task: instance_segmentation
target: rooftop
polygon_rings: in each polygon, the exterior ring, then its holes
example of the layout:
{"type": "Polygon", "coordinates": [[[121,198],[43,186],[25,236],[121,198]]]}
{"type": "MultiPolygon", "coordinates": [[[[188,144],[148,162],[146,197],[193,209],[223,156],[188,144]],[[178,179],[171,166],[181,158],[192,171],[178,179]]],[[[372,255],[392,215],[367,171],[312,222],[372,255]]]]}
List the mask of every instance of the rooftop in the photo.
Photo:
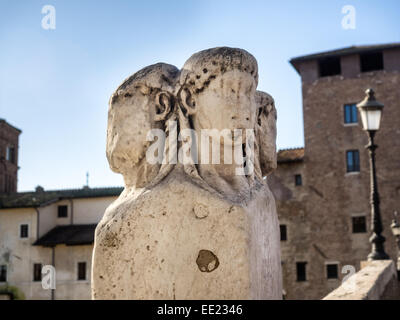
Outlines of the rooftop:
{"type": "Polygon", "coordinates": [[[303,147],[299,148],[294,148],[278,150],[277,159],[278,164],[280,163],[284,163],[299,162],[303,161],[304,155],[304,148],[303,147]]]}
{"type": "Polygon", "coordinates": [[[88,245],[93,244],[94,240],[94,235],[96,224],[89,224],[85,225],[68,225],[58,226],[52,229],[47,233],[36,241],[34,245],[46,246],[51,247],[59,244],[63,244],[71,246],[74,245],[88,245]]]}
{"type": "Polygon", "coordinates": [[[0,118],[0,124],[5,124],[12,128],[16,130],[20,133],[22,132],[21,130],[10,124],[4,119],[0,118]]]}
{"type": "Polygon", "coordinates": [[[299,62],[317,59],[324,58],[340,56],[354,54],[358,54],[371,51],[376,51],[380,50],[393,49],[400,48],[400,43],[387,43],[389,44],[369,45],[353,46],[317,53],[296,57],[291,59],[290,62],[298,72],[297,63],[299,62]]]}
{"type": "Polygon", "coordinates": [[[81,189],[76,189],[54,190],[44,191],[42,187],[37,187],[35,192],[21,192],[8,195],[0,195],[0,209],[7,208],[16,208],[37,207],[44,206],[63,199],[80,198],[111,197],[114,196],[119,196],[124,187],[91,188],[85,187],[81,189]]]}

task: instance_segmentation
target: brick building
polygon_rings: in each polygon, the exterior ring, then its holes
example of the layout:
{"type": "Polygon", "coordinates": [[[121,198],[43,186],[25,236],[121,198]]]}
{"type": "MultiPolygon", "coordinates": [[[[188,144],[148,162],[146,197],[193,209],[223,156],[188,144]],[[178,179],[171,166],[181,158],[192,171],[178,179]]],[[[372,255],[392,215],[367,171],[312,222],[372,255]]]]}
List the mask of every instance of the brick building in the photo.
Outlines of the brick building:
{"type": "Polygon", "coordinates": [[[17,188],[18,156],[18,141],[21,130],[14,127],[8,123],[3,119],[0,119],[0,194],[7,194],[11,193],[16,192],[17,188]]]}
{"type": "Polygon", "coordinates": [[[370,232],[370,173],[368,153],[365,148],[368,138],[362,127],[355,104],[364,98],[366,89],[371,87],[375,90],[377,99],[385,105],[380,129],[376,136],[377,149],[377,173],[384,230],[386,252],[395,260],[397,253],[397,248],[389,226],[395,210],[400,209],[400,43],[385,45],[357,46],[294,58],[290,62],[301,77],[302,85],[305,148],[281,150],[278,156],[278,169],[269,179],[269,183],[276,197],[281,227],[282,262],[285,293],[287,299],[319,299],[340,285],[342,279],[354,269],[359,271],[360,261],[365,260],[371,249],[369,242],[370,232]]]}

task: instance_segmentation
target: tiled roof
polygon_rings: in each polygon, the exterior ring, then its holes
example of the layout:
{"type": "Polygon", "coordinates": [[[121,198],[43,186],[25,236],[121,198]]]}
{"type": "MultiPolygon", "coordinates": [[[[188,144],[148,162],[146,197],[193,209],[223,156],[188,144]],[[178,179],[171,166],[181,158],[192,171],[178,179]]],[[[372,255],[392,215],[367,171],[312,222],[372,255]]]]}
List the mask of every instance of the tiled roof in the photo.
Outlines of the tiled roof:
{"type": "Polygon", "coordinates": [[[283,149],[278,151],[277,158],[277,162],[280,163],[300,162],[303,161],[304,155],[304,148],[294,148],[290,149],[283,149]]]}
{"type": "Polygon", "coordinates": [[[33,245],[44,246],[54,246],[60,244],[71,245],[88,245],[94,243],[94,235],[96,224],[88,224],[86,225],[69,225],[57,226],[36,241],[33,245]]]}
{"type": "Polygon", "coordinates": [[[297,62],[317,59],[331,57],[362,53],[370,51],[381,50],[400,48],[400,43],[390,43],[386,44],[372,45],[368,45],[352,46],[333,50],[317,53],[296,57],[291,59],[290,62],[294,67],[297,71],[297,62]]]}
{"type": "Polygon", "coordinates": [[[50,203],[58,201],[63,199],[80,198],[108,197],[115,196],[119,196],[123,189],[123,187],[97,188],[88,188],[86,187],[81,189],[76,189],[54,190],[44,191],[39,189],[34,192],[21,192],[8,195],[0,195],[0,209],[7,208],[13,208],[36,207],[44,206],[50,203]]]}

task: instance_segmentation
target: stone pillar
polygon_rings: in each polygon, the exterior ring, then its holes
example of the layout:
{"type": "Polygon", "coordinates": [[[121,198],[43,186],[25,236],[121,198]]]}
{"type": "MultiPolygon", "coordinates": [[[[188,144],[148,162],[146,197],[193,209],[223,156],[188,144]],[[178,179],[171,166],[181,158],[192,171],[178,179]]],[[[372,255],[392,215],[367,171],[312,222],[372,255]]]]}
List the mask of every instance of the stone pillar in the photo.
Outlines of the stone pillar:
{"type": "Polygon", "coordinates": [[[193,55],[180,70],[168,64],[157,64],[144,68],[123,82],[110,99],[107,139],[107,156],[112,170],[124,175],[125,188],[122,194],[106,211],[96,230],[92,277],[92,299],[282,299],[282,288],[279,226],[274,198],[263,177],[276,169],[276,112],[272,96],[256,90],[258,79],[257,63],[254,57],[244,50],[222,47],[202,51],[193,55]],[[246,133],[237,138],[233,133],[236,129],[246,133]],[[232,161],[227,160],[225,151],[231,149],[232,161]],[[208,135],[204,141],[200,137],[205,131],[208,135]],[[216,144],[205,142],[218,138],[216,144]]]}

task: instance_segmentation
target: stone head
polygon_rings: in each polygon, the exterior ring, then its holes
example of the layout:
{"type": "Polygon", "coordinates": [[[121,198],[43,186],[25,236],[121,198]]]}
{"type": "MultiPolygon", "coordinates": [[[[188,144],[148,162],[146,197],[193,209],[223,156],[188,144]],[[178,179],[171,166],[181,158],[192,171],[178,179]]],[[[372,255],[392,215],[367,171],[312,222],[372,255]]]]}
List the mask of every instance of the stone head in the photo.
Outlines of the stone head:
{"type": "Polygon", "coordinates": [[[261,172],[264,177],[277,168],[276,136],[277,133],[276,126],[277,115],[274,100],[269,94],[258,90],[255,95],[257,104],[257,117],[255,125],[255,134],[258,145],[259,157],[261,172]]]}
{"type": "Polygon", "coordinates": [[[190,117],[194,130],[209,129],[228,130],[241,129],[254,129],[256,104],[255,99],[255,93],[258,81],[258,66],[255,58],[245,50],[225,47],[218,47],[198,52],[190,57],[184,65],[180,75],[180,90],[177,94],[180,106],[184,113],[190,117]]]}
{"type": "Polygon", "coordinates": [[[106,154],[111,168],[114,172],[124,174],[139,164],[141,160],[145,158],[146,151],[151,142],[145,140],[150,129],[164,129],[165,122],[173,111],[174,105],[173,88],[176,77],[179,71],[175,66],[162,63],[158,63],[144,68],[134,74],[125,80],[112,95],[109,102],[107,140],[106,154]]]}

